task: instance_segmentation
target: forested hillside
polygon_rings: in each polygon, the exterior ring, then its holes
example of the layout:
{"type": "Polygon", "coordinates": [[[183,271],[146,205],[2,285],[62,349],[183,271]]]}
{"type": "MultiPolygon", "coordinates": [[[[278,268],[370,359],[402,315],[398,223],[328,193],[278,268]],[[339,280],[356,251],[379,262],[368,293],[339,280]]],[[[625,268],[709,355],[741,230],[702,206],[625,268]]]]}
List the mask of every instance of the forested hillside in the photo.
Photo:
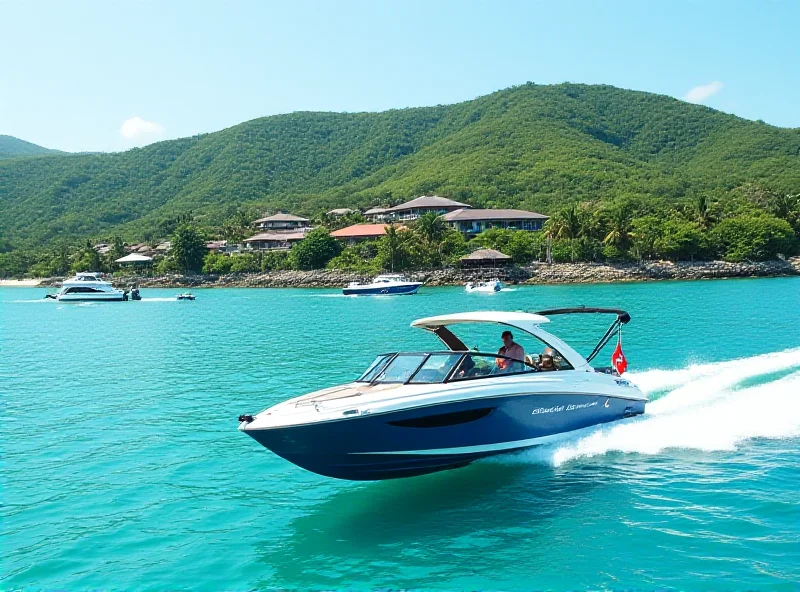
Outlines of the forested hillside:
{"type": "Polygon", "coordinates": [[[53,153],[57,153],[57,151],[51,150],[43,147],[17,138],[12,136],[4,135],[0,135],[0,159],[13,158],[23,156],[30,156],[53,153]]]}
{"type": "Polygon", "coordinates": [[[520,207],[550,214],[570,203],[630,198],[639,201],[693,201],[702,196],[713,202],[724,202],[735,188],[751,183],[777,193],[800,194],[800,130],[773,127],[662,96],[605,86],[528,84],[455,105],[371,113],[295,113],[258,119],[212,134],[164,142],[121,153],[8,159],[0,161],[0,231],[6,246],[31,246],[61,238],[102,238],[115,234],[130,240],[157,237],[161,222],[189,211],[200,225],[219,224],[243,204],[254,210],[283,208],[308,216],[335,207],[393,203],[418,195],[434,193],[481,206],[520,207]]]}

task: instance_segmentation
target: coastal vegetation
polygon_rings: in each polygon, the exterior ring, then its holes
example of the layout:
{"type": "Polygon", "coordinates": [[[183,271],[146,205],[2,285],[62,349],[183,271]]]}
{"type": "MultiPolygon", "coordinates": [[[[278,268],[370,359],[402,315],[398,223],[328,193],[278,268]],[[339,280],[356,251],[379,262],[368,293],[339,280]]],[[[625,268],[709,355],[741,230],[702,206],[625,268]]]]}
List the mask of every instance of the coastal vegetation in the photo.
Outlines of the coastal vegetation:
{"type": "MultiPolygon", "coordinates": [[[[446,266],[479,244],[507,252],[519,265],[549,257],[556,261],[683,259],[757,260],[795,253],[800,232],[800,130],[781,129],[662,96],[604,86],[527,84],[454,105],[357,114],[299,113],[257,119],[216,133],[168,141],[117,154],[57,154],[0,159],[0,276],[55,275],[96,262],[86,248],[86,241],[158,243],[189,227],[196,235],[187,254],[173,254],[156,264],[156,270],[250,270],[321,267],[398,270],[446,266]],[[421,220],[410,232],[393,227],[385,237],[351,246],[338,245],[321,230],[297,252],[199,256],[199,240],[224,239],[236,244],[253,232],[249,224],[265,211],[288,210],[313,218],[315,226],[331,230],[364,221],[359,211],[339,217],[322,214],[332,208],[390,205],[431,192],[482,207],[515,207],[551,215],[543,234],[490,230],[468,241],[436,220],[421,220]]],[[[102,263],[108,270],[114,267],[108,257],[102,263]]]]}

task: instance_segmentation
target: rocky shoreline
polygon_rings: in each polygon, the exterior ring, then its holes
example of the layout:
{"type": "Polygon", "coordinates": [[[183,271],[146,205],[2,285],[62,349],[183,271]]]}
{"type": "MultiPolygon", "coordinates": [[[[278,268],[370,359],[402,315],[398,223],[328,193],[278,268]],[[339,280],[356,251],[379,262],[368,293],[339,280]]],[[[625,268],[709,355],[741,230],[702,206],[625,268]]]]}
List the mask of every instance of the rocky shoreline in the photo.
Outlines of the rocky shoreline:
{"type": "MultiPolygon", "coordinates": [[[[800,275],[800,256],[789,260],[736,263],[718,261],[700,262],[587,263],[536,264],[522,267],[516,266],[498,269],[466,270],[453,268],[405,273],[408,278],[424,282],[429,286],[463,285],[467,282],[496,277],[509,284],[555,284],[600,283],[665,280],[691,280],[758,277],[772,277],[800,275]]],[[[172,275],[156,277],[144,277],[128,276],[115,279],[114,283],[120,286],[128,286],[138,283],[142,288],[233,287],[292,288],[340,288],[352,281],[366,281],[372,278],[363,274],[333,270],[313,270],[309,271],[278,271],[248,274],[208,275],[172,275]]]]}

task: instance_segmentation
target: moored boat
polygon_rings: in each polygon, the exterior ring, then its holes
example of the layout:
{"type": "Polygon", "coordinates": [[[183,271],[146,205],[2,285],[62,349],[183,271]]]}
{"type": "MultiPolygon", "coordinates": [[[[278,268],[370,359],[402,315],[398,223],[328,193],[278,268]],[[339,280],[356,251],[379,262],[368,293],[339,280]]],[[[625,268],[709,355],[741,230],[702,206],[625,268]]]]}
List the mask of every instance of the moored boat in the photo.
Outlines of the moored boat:
{"type": "Polygon", "coordinates": [[[64,302],[110,301],[119,301],[128,300],[128,292],[113,287],[111,283],[102,279],[101,274],[97,272],[79,272],[72,278],[64,281],[59,291],[55,294],[50,294],[45,297],[64,302]]]}
{"type": "Polygon", "coordinates": [[[383,274],[375,277],[371,282],[367,283],[351,282],[343,291],[343,295],[406,295],[415,294],[424,282],[411,281],[401,274],[383,274]]]}
{"type": "MultiPolygon", "coordinates": [[[[583,309],[556,309],[538,314],[515,312],[467,312],[415,320],[411,325],[434,333],[448,349],[434,352],[397,352],[380,354],[360,377],[353,382],[304,395],[273,406],[256,415],[241,415],[239,429],[278,455],[303,468],[326,476],[355,480],[375,480],[411,476],[460,467],[482,457],[543,444],[572,431],[641,414],[645,409],[646,395],[614,370],[595,368],[589,363],[630,317],[623,310],[583,309]],[[554,315],[585,312],[617,314],[617,318],[590,355],[584,358],[564,341],[540,328],[554,315]],[[510,355],[470,351],[453,330],[454,326],[486,323],[520,331],[543,347],[541,355],[525,355],[520,348],[510,355]]],[[[618,343],[618,368],[624,371],[621,343],[618,343]]]]}

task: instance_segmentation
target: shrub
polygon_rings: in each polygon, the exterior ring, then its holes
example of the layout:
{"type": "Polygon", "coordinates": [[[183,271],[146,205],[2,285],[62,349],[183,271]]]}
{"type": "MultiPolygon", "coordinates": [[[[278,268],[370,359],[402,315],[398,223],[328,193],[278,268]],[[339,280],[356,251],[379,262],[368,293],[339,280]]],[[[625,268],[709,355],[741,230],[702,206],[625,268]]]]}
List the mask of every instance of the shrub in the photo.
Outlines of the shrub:
{"type": "Polygon", "coordinates": [[[797,251],[797,241],[792,228],[786,221],[767,214],[742,214],[722,220],[714,229],[712,236],[719,253],[728,261],[761,260],[775,258],[778,254],[791,255],[797,251]]]}
{"type": "Polygon", "coordinates": [[[320,227],[309,232],[304,239],[294,246],[291,251],[291,258],[294,265],[299,269],[317,269],[324,268],[329,261],[339,254],[341,250],[341,246],[337,240],[331,236],[327,229],[320,227]]]}

